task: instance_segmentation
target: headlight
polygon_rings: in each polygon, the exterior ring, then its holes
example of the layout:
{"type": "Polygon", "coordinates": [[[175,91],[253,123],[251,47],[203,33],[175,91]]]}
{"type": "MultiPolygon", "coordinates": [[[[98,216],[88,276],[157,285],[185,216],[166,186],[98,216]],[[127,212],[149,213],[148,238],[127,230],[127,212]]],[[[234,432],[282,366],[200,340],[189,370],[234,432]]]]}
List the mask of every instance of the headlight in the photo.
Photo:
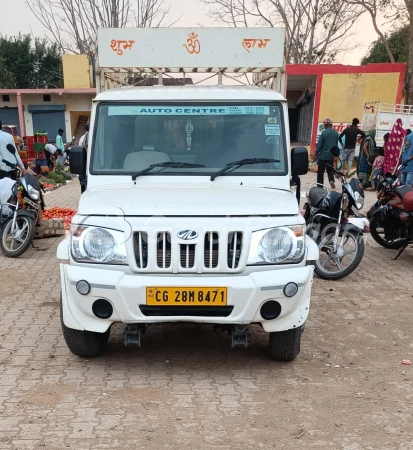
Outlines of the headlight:
{"type": "Polygon", "coordinates": [[[73,259],[77,262],[113,264],[124,265],[128,264],[127,260],[126,249],[123,232],[99,227],[78,225],[71,225],[71,251],[73,259]]]}
{"type": "Polygon", "coordinates": [[[360,193],[356,191],[354,194],[354,198],[356,206],[357,209],[359,210],[363,208],[364,204],[364,198],[360,193]]]}
{"type": "Polygon", "coordinates": [[[39,191],[29,184],[28,187],[27,191],[29,196],[32,200],[37,201],[39,199],[39,195],[40,195],[39,191]]]}
{"type": "Polygon", "coordinates": [[[247,265],[267,264],[277,264],[296,263],[301,261],[304,255],[305,249],[305,227],[301,225],[300,226],[280,227],[253,232],[252,234],[250,250],[247,265]]]}

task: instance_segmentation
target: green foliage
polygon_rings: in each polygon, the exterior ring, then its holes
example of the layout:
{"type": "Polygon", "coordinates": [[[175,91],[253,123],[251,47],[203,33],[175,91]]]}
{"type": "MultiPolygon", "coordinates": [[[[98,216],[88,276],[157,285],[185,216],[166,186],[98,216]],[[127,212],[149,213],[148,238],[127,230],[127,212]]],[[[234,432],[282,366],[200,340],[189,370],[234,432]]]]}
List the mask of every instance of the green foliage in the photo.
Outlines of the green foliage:
{"type": "MultiPolygon", "coordinates": [[[[410,25],[405,25],[395,30],[386,36],[388,44],[392,52],[396,62],[403,62],[407,63],[409,52],[409,34],[410,25]]],[[[366,56],[361,60],[361,64],[364,65],[370,63],[388,63],[390,61],[381,39],[378,39],[372,43],[366,56]]]]}
{"type": "Polygon", "coordinates": [[[32,39],[31,35],[24,35],[20,34],[15,37],[10,37],[0,36],[0,88],[7,89],[24,89],[59,88],[63,86],[63,74],[61,56],[56,44],[49,44],[47,40],[38,38],[32,39]]]}
{"type": "Polygon", "coordinates": [[[61,184],[65,185],[68,178],[65,174],[62,173],[57,171],[52,171],[54,172],[51,172],[46,176],[45,181],[51,184],[61,184]]]}

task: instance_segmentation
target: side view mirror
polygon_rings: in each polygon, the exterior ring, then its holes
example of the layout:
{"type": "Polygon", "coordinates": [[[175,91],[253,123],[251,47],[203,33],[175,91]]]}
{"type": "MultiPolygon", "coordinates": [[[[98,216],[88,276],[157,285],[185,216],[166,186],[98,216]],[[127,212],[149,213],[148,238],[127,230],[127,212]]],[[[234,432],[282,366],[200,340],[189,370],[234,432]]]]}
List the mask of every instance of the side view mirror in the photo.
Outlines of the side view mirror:
{"type": "Polygon", "coordinates": [[[305,147],[296,147],[292,149],[291,156],[291,171],[293,176],[304,175],[308,173],[309,160],[307,148],[305,147]]]}
{"type": "Polygon", "coordinates": [[[69,166],[70,164],[70,171],[71,173],[83,176],[86,175],[87,156],[86,149],[80,146],[75,146],[71,148],[69,166]]]}
{"type": "Polygon", "coordinates": [[[11,154],[15,155],[16,151],[15,147],[13,145],[9,144],[7,144],[6,148],[11,154]]]}

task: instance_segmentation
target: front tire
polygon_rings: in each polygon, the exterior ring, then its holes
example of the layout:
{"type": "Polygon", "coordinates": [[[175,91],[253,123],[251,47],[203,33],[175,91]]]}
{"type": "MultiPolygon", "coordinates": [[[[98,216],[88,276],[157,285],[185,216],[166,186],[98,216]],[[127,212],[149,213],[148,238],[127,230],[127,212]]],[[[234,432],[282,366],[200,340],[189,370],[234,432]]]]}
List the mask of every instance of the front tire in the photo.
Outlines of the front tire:
{"type": "Polygon", "coordinates": [[[60,316],[62,332],[67,346],[73,354],[80,357],[91,358],[100,356],[106,350],[110,334],[110,327],[106,332],[102,333],[72,329],[66,326],[63,321],[63,317],[62,298],[60,301],[60,316]]]}
{"type": "Polygon", "coordinates": [[[375,241],[377,243],[384,248],[396,250],[400,249],[403,244],[403,239],[390,240],[386,240],[383,236],[384,236],[384,229],[381,223],[380,219],[379,214],[375,214],[371,219],[369,227],[370,227],[370,233],[372,237],[375,241]]]}
{"type": "Polygon", "coordinates": [[[288,362],[293,361],[297,357],[300,352],[300,347],[301,337],[303,333],[303,328],[302,326],[288,330],[279,332],[273,332],[269,333],[269,346],[270,358],[277,361],[281,361],[288,362]]]}
{"type": "Polygon", "coordinates": [[[25,215],[20,215],[18,214],[16,218],[16,229],[12,233],[13,215],[5,221],[1,228],[0,237],[0,248],[5,256],[13,258],[20,256],[26,251],[34,239],[35,231],[35,224],[33,218],[25,215]]]}
{"type": "MultiPolygon", "coordinates": [[[[333,241],[334,233],[331,233],[326,236],[318,243],[320,252],[320,259],[315,262],[315,272],[321,279],[328,280],[338,280],[344,278],[352,273],[359,265],[364,255],[364,243],[363,236],[355,231],[348,231],[347,235],[342,247],[338,249],[336,253],[333,253],[333,241]],[[348,262],[348,264],[343,264],[343,262],[348,262]],[[322,258],[326,255],[325,259],[322,258]],[[346,251],[347,246],[349,247],[346,251]]],[[[339,240],[341,243],[342,232],[340,232],[339,240]]]]}

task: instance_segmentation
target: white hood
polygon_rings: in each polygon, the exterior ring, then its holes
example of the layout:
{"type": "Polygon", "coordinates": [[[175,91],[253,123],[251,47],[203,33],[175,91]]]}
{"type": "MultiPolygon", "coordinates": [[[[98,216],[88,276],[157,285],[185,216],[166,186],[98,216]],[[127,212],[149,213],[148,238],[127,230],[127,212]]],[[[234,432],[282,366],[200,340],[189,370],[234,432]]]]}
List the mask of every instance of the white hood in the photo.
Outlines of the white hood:
{"type": "Polygon", "coordinates": [[[133,183],[104,186],[96,186],[89,188],[81,197],[78,210],[78,215],[117,215],[121,213],[127,216],[211,216],[292,215],[298,215],[298,207],[294,192],[274,188],[256,187],[241,185],[236,186],[220,185],[216,183],[179,185],[170,183],[142,184],[133,185],[133,183]]]}

